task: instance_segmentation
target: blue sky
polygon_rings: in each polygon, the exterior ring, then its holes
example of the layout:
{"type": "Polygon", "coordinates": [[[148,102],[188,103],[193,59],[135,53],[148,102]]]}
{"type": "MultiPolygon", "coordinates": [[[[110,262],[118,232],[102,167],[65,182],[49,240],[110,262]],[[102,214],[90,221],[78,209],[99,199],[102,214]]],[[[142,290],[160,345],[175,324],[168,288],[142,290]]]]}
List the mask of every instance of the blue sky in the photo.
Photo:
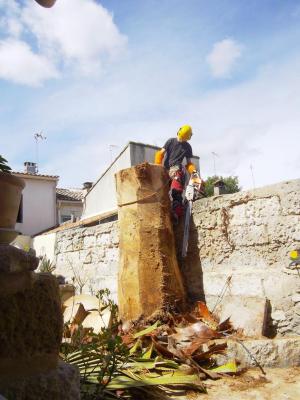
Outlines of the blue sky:
{"type": "Polygon", "coordinates": [[[39,145],[40,172],[60,175],[60,186],[80,187],[82,182],[95,179],[105,170],[111,159],[109,145],[118,145],[112,149],[115,156],[130,139],[162,146],[168,138],[175,135],[180,125],[190,123],[195,132],[191,142],[195,154],[201,156],[201,173],[205,177],[213,173],[213,151],[220,155],[216,160],[217,173],[225,175],[238,175],[243,188],[251,188],[253,184],[250,164],[253,168],[256,187],[299,177],[300,155],[298,148],[300,133],[300,1],[265,1],[139,0],[58,0],[53,9],[43,9],[32,0],[0,0],[0,153],[4,155],[15,170],[22,170],[23,161],[36,161],[34,133],[42,131],[47,139],[39,145]]]}

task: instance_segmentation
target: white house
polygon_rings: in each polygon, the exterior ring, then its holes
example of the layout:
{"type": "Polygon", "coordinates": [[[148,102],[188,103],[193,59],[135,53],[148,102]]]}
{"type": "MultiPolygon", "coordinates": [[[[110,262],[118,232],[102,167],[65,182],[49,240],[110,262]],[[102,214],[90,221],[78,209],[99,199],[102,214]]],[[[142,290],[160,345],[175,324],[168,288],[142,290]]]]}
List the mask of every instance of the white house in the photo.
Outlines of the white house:
{"type": "Polygon", "coordinates": [[[83,209],[83,201],[86,190],[56,188],[57,210],[57,220],[58,226],[66,222],[73,222],[78,221],[81,217],[83,209]]]}
{"type": "MultiPolygon", "coordinates": [[[[145,162],[153,163],[155,154],[159,147],[141,143],[133,142],[129,142],[112,163],[94,184],[85,197],[84,202],[84,208],[82,216],[82,219],[88,218],[104,213],[116,212],[117,208],[117,200],[114,174],[120,170],[145,162]]],[[[199,170],[199,156],[195,156],[191,159],[199,170]]]]}
{"type": "Polygon", "coordinates": [[[37,173],[36,163],[24,162],[25,172],[13,172],[13,174],[25,180],[26,185],[23,191],[21,203],[18,218],[18,222],[16,225],[16,230],[25,235],[31,236],[50,228],[56,226],[57,222],[56,201],[56,188],[59,177],[58,176],[46,175],[37,173]]]}

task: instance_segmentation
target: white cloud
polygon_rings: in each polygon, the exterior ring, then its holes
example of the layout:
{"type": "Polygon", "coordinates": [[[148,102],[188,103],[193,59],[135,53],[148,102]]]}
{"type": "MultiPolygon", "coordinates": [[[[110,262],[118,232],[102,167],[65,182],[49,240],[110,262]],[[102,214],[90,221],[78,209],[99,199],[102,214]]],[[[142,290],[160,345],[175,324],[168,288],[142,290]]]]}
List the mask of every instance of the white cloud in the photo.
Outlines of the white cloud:
{"type": "Polygon", "coordinates": [[[58,76],[58,74],[54,66],[44,57],[33,53],[29,46],[24,42],[14,39],[9,39],[0,41],[0,78],[12,81],[13,82],[32,86],[36,86],[42,83],[46,79],[54,78],[58,76]]]}
{"type": "Polygon", "coordinates": [[[102,6],[93,0],[61,0],[50,10],[43,9],[32,2],[28,3],[22,14],[22,20],[27,27],[36,37],[41,51],[46,51],[50,54],[55,54],[60,56],[60,61],[66,64],[71,62],[80,67],[81,70],[89,72],[96,69],[108,58],[110,58],[122,51],[126,43],[126,37],[121,35],[113,21],[112,15],[102,6]]]}
{"type": "Polygon", "coordinates": [[[73,71],[80,75],[98,74],[110,62],[123,51],[126,46],[126,37],[121,34],[114,23],[112,15],[103,7],[94,0],[61,0],[51,9],[44,9],[32,0],[27,0],[23,7],[15,0],[0,0],[0,5],[3,10],[3,15],[0,21],[0,35],[4,38],[1,42],[1,61],[5,63],[0,67],[0,77],[18,83],[35,86],[40,84],[45,80],[58,77],[58,69],[69,74],[73,71]]]}
{"type": "Polygon", "coordinates": [[[237,60],[241,57],[242,51],[242,46],[234,40],[230,39],[225,39],[221,41],[214,44],[212,51],[208,55],[206,59],[211,69],[213,76],[217,78],[227,78],[231,76],[231,73],[236,64],[237,60]]]}

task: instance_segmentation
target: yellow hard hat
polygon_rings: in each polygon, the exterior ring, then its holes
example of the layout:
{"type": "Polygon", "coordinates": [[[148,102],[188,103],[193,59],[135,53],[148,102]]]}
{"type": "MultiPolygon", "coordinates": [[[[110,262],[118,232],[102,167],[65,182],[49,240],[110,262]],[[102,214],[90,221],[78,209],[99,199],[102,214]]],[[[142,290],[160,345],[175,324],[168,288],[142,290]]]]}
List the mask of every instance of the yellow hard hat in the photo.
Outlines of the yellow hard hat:
{"type": "Polygon", "coordinates": [[[179,130],[177,134],[180,140],[185,141],[187,141],[191,139],[192,134],[192,130],[191,126],[187,125],[183,125],[179,130]]]}

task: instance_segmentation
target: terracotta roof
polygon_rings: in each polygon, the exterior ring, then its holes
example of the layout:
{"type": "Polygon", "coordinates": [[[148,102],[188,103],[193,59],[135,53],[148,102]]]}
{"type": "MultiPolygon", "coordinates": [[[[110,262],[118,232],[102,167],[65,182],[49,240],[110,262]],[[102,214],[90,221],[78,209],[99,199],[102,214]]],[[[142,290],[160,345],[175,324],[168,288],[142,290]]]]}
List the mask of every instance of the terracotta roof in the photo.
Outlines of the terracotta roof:
{"type": "Polygon", "coordinates": [[[82,190],[75,190],[60,188],[56,188],[56,196],[58,200],[73,201],[81,201],[84,197],[84,191],[82,190]]]}
{"type": "Polygon", "coordinates": [[[51,178],[58,179],[59,177],[60,176],[52,175],[38,174],[37,172],[37,174],[25,172],[18,172],[12,171],[11,173],[14,175],[26,175],[34,177],[40,177],[51,178]]]}

